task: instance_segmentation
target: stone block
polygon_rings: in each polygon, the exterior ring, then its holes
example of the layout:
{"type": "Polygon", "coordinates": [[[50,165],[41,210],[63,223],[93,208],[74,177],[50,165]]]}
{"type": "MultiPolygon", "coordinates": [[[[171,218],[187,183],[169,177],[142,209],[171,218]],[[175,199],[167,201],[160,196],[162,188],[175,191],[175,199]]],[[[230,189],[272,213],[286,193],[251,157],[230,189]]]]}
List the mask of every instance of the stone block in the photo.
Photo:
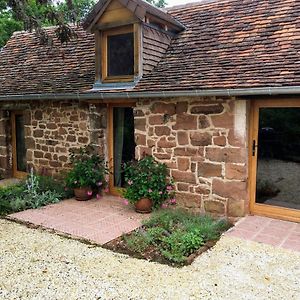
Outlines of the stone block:
{"type": "Polygon", "coordinates": [[[182,102],[177,102],[176,107],[176,114],[179,114],[186,113],[188,108],[188,102],[184,101],[182,102]]]}
{"type": "Polygon", "coordinates": [[[213,137],[213,144],[219,146],[225,146],[226,144],[226,137],[224,136],[215,136],[217,137],[213,137]]]}
{"type": "Polygon", "coordinates": [[[189,190],[189,186],[191,186],[187,183],[177,183],[177,190],[180,191],[188,192],[189,190]]]}
{"type": "Polygon", "coordinates": [[[153,153],[153,156],[158,159],[161,160],[167,160],[171,159],[171,154],[167,153],[153,153]]]}
{"type": "Polygon", "coordinates": [[[218,128],[222,128],[229,129],[233,128],[234,124],[234,116],[229,114],[227,112],[220,115],[211,116],[212,124],[213,122],[214,127],[218,128]]]}
{"type": "Polygon", "coordinates": [[[189,137],[187,132],[185,131],[178,131],[177,134],[178,144],[181,145],[188,145],[189,143],[189,137]]]}
{"type": "Polygon", "coordinates": [[[33,132],[33,137],[39,138],[43,137],[44,133],[44,131],[40,129],[35,129],[33,132]]]}
{"type": "Polygon", "coordinates": [[[226,214],[225,213],[225,204],[222,202],[211,200],[206,200],[208,201],[204,201],[204,206],[205,212],[213,214],[222,215],[226,214]]]}
{"type": "Polygon", "coordinates": [[[177,157],[177,162],[178,170],[182,171],[186,171],[190,169],[190,159],[188,158],[181,157],[177,157]]]}
{"type": "Polygon", "coordinates": [[[82,144],[87,144],[89,140],[88,137],[83,137],[79,136],[78,138],[78,142],[82,144]]]}
{"type": "Polygon", "coordinates": [[[212,144],[212,137],[210,133],[204,132],[205,133],[199,132],[191,132],[190,135],[191,144],[194,146],[207,146],[212,144]]]}
{"type": "Polygon", "coordinates": [[[161,137],[157,143],[157,146],[161,148],[171,148],[176,147],[176,142],[174,141],[169,141],[165,138],[167,137],[161,137]]]}
{"type": "Polygon", "coordinates": [[[212,186],[212,190],[213,194],[219,195],[220,197],[233,199],[238,201],[247,199],[247,185],[245,182],[235,181],[225,181],[218,179],[213,179],[212,186]]]}
{"type": "Polygon", "coordinates": [[[134,121],[134,125],[136,130],[143,131],[147,130],[146,129],[146,118],[135,118],[134,121]]]}
{"type": "Polygon", "coordinates": [[[200,195],[189,193],[177,192],[176,195],[176,199],[178,206],[193,210],[194,213],[196,213],[200,212],[201,208],[202,199],[200,195]]]}
{"type": "Polygon", "coordinates": [[[211,104],[209,105],[201,105],[195,106],[191,108],[191,113],[194,114],[219,114],[223,112],[224,108],[225,107],[221,104],[211,104]]]}
{"type": "Polygon", "coordinates": [[[174,149],[174,155],[177,156],[193,156],[197,154],[197,149],[189,147],[178,147],[174,149]]]}
{"type": "Polygon", "coordinates": [[[176,112],[176,108],[174,103],[169,103],[159,102],[155,102],[157,103],[153,103],[153,105],[151,107],[151,112],[155,114],[163,114],[174,115],[176,112]]]}
{"type": "Polygon", "coordinates": [[[176,123],[173,127],[173,129],[178,130],[196,130],[198,127],[197,116],[192,115],[188,114],[178,114],[176,117],[176,123]]]}
{"type": "Polygon", "coordinates": [[[240,163],[245,163],[247,160],[246,149],[242,148],[227,148],[211,147],[207,147],[206,150],[206,158],[211,161],[219,162],[240,163]]]}
{"type": "Polygon", "coordinates": [[[195,192],[196,193],[202,195],[209,195],[210,193],[210,188],[207,186],[198,186],[194,188],[195,192]]]}
{"type": "Polygon", "coordinates": [[[210,127],[210,123],[207,116],[201,115],[199,117],[199,124],[198,128],[200,129],[204,129],[210,127]]]}
{"type": "Polygon", "coordinates": [[[146,146],[146,135],[142,134],[137,134],[139,133],[135,134],[135,139],[136,145],[139,145],[146,146]]]}
{"type": "Polygon", "coordinates": [[[245,201],[241,200],[237,201],[233,199],[228,199],[227,208],[227,215],[230,217],[241,217],[245,216],[245,201]]]}
{"type": "Polygon", "coordinates": [[[166,122],[164,122],[164,118],[163,115],[150,115],[149,118],[149,124],[152,125],[162,125],[166,122]]]}
{"type": "Polygon", "coordinates": [[[199,162],[201,163],[198,163],[198,176],[201,177],[221,177],[222,175],[222,165],[220,164],[216,164],[203,162],[199,162]]]}
{"type": "Polygon", "coordinates": [[[239,180],[243,181],[247,179],[247,172],[246,167],[245,165],[241,165],[229,163],[228,162],[225,166],[225,177],[228,179],[235,180],[239,180]]]}
{"type": "Polygon", "coordinates": [[[196,178],[195,173],[191,172],[185,171],[172,170],[171,175],[177,183],[178,182],[188,183],[195,184],[196,182],[196,178]]]}
{"type": "Polygon", "coordinates": [[[171,129],[169,127],[165,126],[156,126],[154,131],[157,136],[165,136],[163,135],[167,136],[170,135],[171,131],[171,129]]]}

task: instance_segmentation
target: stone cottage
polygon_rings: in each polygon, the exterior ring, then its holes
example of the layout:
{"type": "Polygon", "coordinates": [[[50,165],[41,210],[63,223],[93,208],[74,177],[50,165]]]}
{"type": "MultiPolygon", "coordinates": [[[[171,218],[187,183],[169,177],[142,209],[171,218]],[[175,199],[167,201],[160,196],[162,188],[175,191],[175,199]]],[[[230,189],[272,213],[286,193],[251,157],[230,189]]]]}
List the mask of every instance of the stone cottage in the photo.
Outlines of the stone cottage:
{"type": "MultiPolygon", "coordinates": [[[[82,27],[74,28],[78,36],[66,45],[61,45],[54,39],[53,45],[41,45],[34,33],[16,32],[0,52],[0,170],[3,177],[23,177],[31,166],[43,174],[56,175],[68,166],[68,153],[71,148],[92,144],[99,153],[105,155],[112,171],[110,182],[110,193],[116,193],[124,184],[121,172],[121,163],[148,154],[167,164],[176,182],[178,204],[195,211],[237,217],[252,213],[300,221],[299,181],[300,177],[300,71],[300,6],[297,0],[236,0],[204,1],[161,10],[141,0],[100,0],[84,21],[82,27]]],[[[47,28],[48,35],[54,37],[54,28],[47,28]]]]}

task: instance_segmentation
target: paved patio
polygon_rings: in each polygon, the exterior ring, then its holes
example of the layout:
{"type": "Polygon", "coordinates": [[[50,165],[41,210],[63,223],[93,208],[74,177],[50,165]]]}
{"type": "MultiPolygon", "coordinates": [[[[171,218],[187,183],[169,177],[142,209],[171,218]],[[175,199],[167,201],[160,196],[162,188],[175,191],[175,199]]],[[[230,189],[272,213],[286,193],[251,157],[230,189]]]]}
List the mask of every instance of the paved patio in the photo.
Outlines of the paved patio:
{"type": "Polygon", "coordinates": [[[52,229],[64,233],[97,243],[102,245],[118,237],[139,227],[142,219],[147,217],[148,215],[137,214],[131,206],[126,206],[121,198],[112,196],[106,196],[99,199],[94,199],[87,201],[77,201],[73,199],[64,200],[56,204],[52,204],[38,209],[31,209],[9,215],[8,218],[19,221],[26,222],[52,229]]]}
{"type": "MultiPolygon", "coordinates": [[[[69,234],[76,237],[94,242],[102,245],[112,240],[141,226],[141,221],[150,216],[136,213],[132,207],[124,204],[124,200],[119,197],[110,196],[106,196],[99,199],[94,199],[87,201],[77,201],[73,199],[64,200],[56,204],[46,206],[39,209],[31,209],[9,215],[8,218],[22,222],[26,222],[55,230],[59,232],[69,234]]],[[[260,216],[247,216],[236,223],[225,235],[236,237],[246,240],[254,241],[296,251],[300,251],[300,223],[278,220],[260,216]]]]}
{"type": "Polygon", "coordinates": [[[230,236],[241,238],[245,240],[249,240],[267,244],[296,251],[300,251],[300,223],[289,222],[260,216],[247,216],[239,221],[235,226],[228,231],[225,235],[230,236]]]}

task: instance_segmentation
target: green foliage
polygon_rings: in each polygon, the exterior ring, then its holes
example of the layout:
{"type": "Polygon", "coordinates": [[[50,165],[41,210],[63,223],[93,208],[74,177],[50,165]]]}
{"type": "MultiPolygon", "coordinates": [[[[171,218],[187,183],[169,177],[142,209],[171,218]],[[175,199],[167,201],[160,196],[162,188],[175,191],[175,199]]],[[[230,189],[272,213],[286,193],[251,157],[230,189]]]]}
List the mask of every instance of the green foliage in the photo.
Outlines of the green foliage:
{"type": "Polygon", "coordinates": [[[0,8],[0,49],[4,46],[13,33],[13,32],[18,31],[22,29],[22,24],[21,22],[14,19],[10,11],[2,11],[1,13],[1,5],[0,8]]]}
{"type": "Polygon", "coordinates": [[[184,263],[189,255],[193,253],[208,241],[218,239],[223,231],[227,230],[229,227],[229,223],[225,220],[215,220],[208,216],[200,216],[194,215],[182,210],[164,210],[153,214],[149,220],[144,221],[144,227],[129,236],[125,236],[124,239],[129,249],[142,254],[150,246],[154,247],[168,260],[180,264],[184,263]]]}
{"type": "Polygon", "coordinates": [[[66,183],[67,187],[72,188],[88,187],[92,189],[101,189],[106,187],[107,183],[105,178],[108,172],[108,170],[104,158],[102,158],[97,154],[93,153],[92,147],[88,146],[71,151],[70,158],[72,165],[72,170],[67,174],[66,179],[66,183]]]}
{"type": "Polygon", "coordinates": [[[95,0],[72,0],[72,10],[66,0],[62,2],[57,4],[57,9],[62,15],[66,23],[67,22],[80,22],[89,12],[92,8],[96,2],[95,0]]]}
{"type": "Polygon", "coordinates": [[[164,0],[145,0],[148,2],[153,5],[158,6],[156,7],[162,8],[166,6],[167,4],[168,3],[164,0]]]}
{"type": "Polygon", "coordinates": [[[47,34],[42,28],[47,26],[54,25],[58,26],[56,32],[58,38],[62,43],[67,42],[76,35],[69,25],[71,23],[79,23],[91,9],[96,2],[93,0],[63,0],[62,2],[37,0],[23,0],[19,1],[13,0],[0,0],[0,48],[4,46],[14,31],[23,30],[31,30],[35,29],[43,43],[51,43],[51,40],[47,34]]]}
{"type": "Polygon", "coordinates": [[[44,176],[40,176],[34,175],[32,171],[25,182],[24,181],[19,184],[0,188],[0,215],[23,210],[30,208],[37,208],[46,205],[50,203],[55,203],[59,201],[68,197],[68,193],[64,189],[64,187],[62,183],[49,177],[44,176]]]}
{"type": "Polygon", "coordinates": [[[127,186],[123,194],[124,197],[129,200],[129,202],[133,204],[142,198],[148,198],[152,200],[154,209],[160,207],[166,200],[171,199],[171,202],[174,203],[174,199],[175,194],[173,181],[168,176],[168,170],[166,165],[155,161],[153,157],[147,156],[139,161],[135,161],[125,165],[124,171],[125,173],[125,181],[127,182],[127,186]]]}
{"type": "Polygon", "coordinates": [[[25,189],[25,185],[23,184],[19,184],[17,185],[9,186],[0,188],[0,215],[1,215],[9,213],[13,211],[18,211],[19,209],[14,210],[14,206],[15,206],[19,205],[13,203],[15,199],[19,199],[24,193],[25,189]]]}
{"type": "Polygon", "coordinates": [[[144,252],[150,244],[150,242],[145,235],[143,235],[139,232],[135,232],[129,237],[124,235],[123,238],[129,250],[130,249],[132,251],[140,254],[144,252]]]}

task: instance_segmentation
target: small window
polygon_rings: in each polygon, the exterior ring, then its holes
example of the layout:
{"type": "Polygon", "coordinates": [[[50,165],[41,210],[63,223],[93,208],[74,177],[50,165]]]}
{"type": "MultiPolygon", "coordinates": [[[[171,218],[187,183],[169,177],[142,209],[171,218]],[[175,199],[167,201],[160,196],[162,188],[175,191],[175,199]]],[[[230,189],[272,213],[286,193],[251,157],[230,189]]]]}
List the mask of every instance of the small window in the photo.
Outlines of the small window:
{"type": "Polygon", "coordinates": [[[107,58],[108,76],[117,76],[130,75],[134,75],[134,40],[133,33],[128,33],[124,34],[121,34],[109,36],[107,38],[107,47],[108,49],[107,54],[107,58]]]}
{"type": "Polygon", "coordinates": [[[134,26],[131,25],[102,32],[102,82],[112,82],[133,81],[135,73],[138,68],[136,67],[138,63],[135,59],[138,50],[135,41],[134,26]]]}

